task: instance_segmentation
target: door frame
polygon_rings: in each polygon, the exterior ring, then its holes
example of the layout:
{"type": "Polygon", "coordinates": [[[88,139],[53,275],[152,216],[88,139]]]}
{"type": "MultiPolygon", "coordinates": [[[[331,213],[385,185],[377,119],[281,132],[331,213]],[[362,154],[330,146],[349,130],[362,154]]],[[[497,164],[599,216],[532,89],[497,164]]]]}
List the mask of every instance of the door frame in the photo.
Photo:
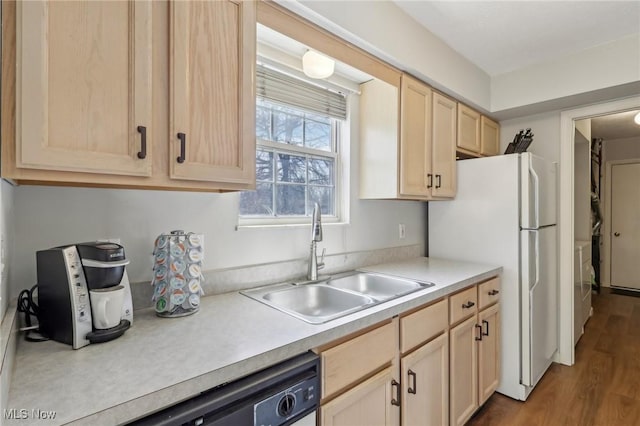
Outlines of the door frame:
{"type": "Polygon", "coordinates": [[[558,258],[559,282],[559,348],[557,361],[566,365],[573,365],[575,361],[575,347],[573,343],[573,327],[574,315],[573,311],[574,253],[574,169],[575,141],[575,121],[632,110],[640,108],[640,95],[624,98],[560,112],[560,144],[558,237],[559,245],[558,258]]]}
{"type": "Polygon", "coordinates": [[[601,258],[603,261],[603,269],[602,278],[604,278],[602,285],[610,288],[611,284],[611,233],[612,187],[612,181],[611,176],[612,170],[612,166],[624,164],[633,164],[640,163],[640,158],[635,158],[633,159],[615,160],[607,161],[605,164],[605,181],[604,183],[606,190],[602,201],[604,205],[603,220],[603,253],[605,253],[604,260],[601,254],[601,258]]]}

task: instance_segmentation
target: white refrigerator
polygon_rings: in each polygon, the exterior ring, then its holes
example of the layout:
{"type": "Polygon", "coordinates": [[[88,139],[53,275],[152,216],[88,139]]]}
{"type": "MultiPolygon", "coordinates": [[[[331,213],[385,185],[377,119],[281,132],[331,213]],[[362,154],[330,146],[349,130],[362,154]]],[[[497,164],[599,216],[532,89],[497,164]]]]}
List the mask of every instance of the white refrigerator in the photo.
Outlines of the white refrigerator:
{"type": "Polygon", "coordinates": [[[558,308],[556,221],[556,164],[530,153],[521,153],[458,161],[458,190],[454,200],[430,202],[428,210],[429,236],[429,256],[463,260],[503,266],[501,298],[501,376],[498,392],[515,399],[525,400],[550,365],[558,347],[558,308]]]}

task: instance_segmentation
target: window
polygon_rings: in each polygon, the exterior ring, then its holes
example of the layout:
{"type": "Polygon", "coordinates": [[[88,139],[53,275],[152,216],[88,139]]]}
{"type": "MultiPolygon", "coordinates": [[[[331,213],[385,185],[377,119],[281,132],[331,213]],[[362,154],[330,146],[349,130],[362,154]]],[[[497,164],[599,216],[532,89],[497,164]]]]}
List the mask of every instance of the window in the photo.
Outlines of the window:
{"type": "Polygon", "coordinates": [[[259,66],[257,76],[256,125],[256,190],[243,192],[240,199],[240,215],[242,219],[272,219],[277,222],[294,222],[311,214],[315,202],[320,203],[322,215],[338,217],[340,212],[338,197],[339,189],[338,173],[340,124],[342,120],[335,116],[346,116],[346,101],[343,95],[320,88],[269,69],[267,75],[264,68],[259,66]],[[334,100],[336,95],[342,99],[343,107],[339,114],[326,102],[320,101],[328,95],[334,100]],[[281,84],[275,88],[286,94],[286,102],[271,88],[275,84],[281,84]],[[279,80],[273,83],[272,74],[279,80]],[[321,97],[313,96],[320,91],[321,97]]]}

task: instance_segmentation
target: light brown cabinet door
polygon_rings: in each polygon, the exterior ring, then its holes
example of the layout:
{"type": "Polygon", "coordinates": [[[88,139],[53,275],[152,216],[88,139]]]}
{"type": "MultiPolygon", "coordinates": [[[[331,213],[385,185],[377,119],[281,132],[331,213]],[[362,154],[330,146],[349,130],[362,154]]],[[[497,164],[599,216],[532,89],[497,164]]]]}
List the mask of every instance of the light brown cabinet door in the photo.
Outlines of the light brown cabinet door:
{"type": "Polygon", "coordinates": [[[434,426],[441,425],[446,426],[449,422],[449,385],[448,364],[449,360],[448,345],[449,333],[445,333],[401,359],[402,379],[402,426],[420,426],[425,425],[434,426]]]}
{"type": "Polygon", "coordinates": [[[369,426],[398,425],[400,416],[400,407],[392,404],[392,400],[397,401],[397,393],[399,384],[392,385],[395,381],[392,374],[393,368],[388,367],[352,389],[320,407],[320,426],[344,426],[365,425],[369,426]]]}
{"type": "Polygon", "coordinates": [[[175,1],[170,4],[170,178],[233,183],[252,183],[255,179],[255,90],[254,86],[255,50],[256,3],[252,1],[175,1]]]}
{"type": "Polygon", "coordinates": [[[481,154],[489,156],[498,155],[500,150],[500,129],[499,124],[484,116],[481,116],[481,154]]]}
{"type": "Polygon", "coordinates": [[[482,405],[494,392],[497,388],[500,376],[500,321],[499,304],[496,304],[478,313],[479,323],[482,327],[482,339],[479,343],[479,383],[479,404],[482,405]]]}
{"type": "Polygon", "coordinates": [[[62,1],[58,2],[38,1],[17,1],[16,162],[17,167],[35,169],[143,176],[151,174],[151,55],[151,1],[62,1]],[[141,159],[141,134],[137,130],[138,126],[146,127],[147,146],[146,155],[141,159]]]}
{"type": "Polygon", "coordinates": [[[457,147],[465,149],[474,152],[479,153],[481,148],[480,143],[480,114],[476,111],[460,103],[458,104],[457,127],[457,147]]]}
{"type": "Polygon", "coordinates": [[[475,337],[480,335],[477,326],[477,314],[465,321],[450,330],[450,419],[452,425],[462,425],[468,420],[478,407],[478,345],[475,337]]]}
{"type": "Polygon", "coordinates": [[[432,166],[433,182],[432,195],[435,197],[454,197],[456,192],[456,133],[457,102],[438,93],[433,93],[433,124],[432,122],[433,131],[432,143],[433,147],[433,162],[432,166]]]}
{"type": "Polygon", "coordinates": [[[431,113],[432,103],[432,90],[421,82],[406,75],[402,76],[401,97],[400,180],[400,194],[406,196],[417,196],[428,197],[431,193],[431,187],[433,183],[433,178],[431,169],[432,157],[431,113]]]}

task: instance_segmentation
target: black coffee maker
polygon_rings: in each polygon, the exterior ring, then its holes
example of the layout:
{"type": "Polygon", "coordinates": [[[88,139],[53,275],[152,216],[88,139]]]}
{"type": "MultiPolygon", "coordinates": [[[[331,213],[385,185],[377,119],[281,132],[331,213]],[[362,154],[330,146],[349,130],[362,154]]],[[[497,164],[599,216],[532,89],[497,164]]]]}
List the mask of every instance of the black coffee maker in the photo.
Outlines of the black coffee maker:
{"type": "Polygon", "coordinates": [[[130,286],[125,267],[129,262],[121,245],[108,242],[88,242],[42,250],[36,253],[37,263],[38,295],[40,332],[48,338],[71,345],[77,349],[92,343],[106,342],[120,336],[133,324],[133,310],[130,286]]]}

